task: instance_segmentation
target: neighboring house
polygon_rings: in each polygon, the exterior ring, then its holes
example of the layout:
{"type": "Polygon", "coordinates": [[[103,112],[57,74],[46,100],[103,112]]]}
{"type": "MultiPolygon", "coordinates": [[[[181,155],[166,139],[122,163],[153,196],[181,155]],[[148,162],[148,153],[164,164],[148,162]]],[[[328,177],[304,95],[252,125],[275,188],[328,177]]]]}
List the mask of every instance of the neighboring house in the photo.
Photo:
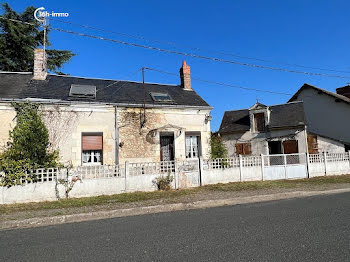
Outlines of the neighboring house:
{"type": "Polygon", "coordinates": [[[305,122],[304,111],[302,102],[284,104],[269,106],[257,103],[248,109],[231,111],[225,111],[220,127],[219,132],[228,151],[229,158],[236,155],[247,155],[274,154],[307,152],[305,122]]]}
{"type": "Polygon", "coordinates": [[[15,125],[15,112],[10,103],[12,101],[23,101],[28,100],[36,103],[40,103],[44,120],[48,128],[53,148],[59,148],[61,160],[65,162],[71,162],[74,166],[81,165],[96,165],[122,163],[126,161],[137,162],[151,162],[170,160],[184,160],[188,158],[209,157],[210,127],[210,115],[211,107],[191,88],[190,67],[184,62],[180,71],[181,85],[174,85],[132,82],[56,75],[46,74],[45,58],[43,50],[37,49],[35,53],[34,73],[20,73],[0,72],[0,142],[3,146],[8,139],[9,132],[15,125]]]}
{"type": "Polygon", "coordinates": [[[303,101],[306,120],[310,153],[325,152],[342,152],[350,150],[350,86],[348,85],[337,89],[337,94],[308,84],[304,84],[292,97],[288,102],[297,101],[303,101]]]}

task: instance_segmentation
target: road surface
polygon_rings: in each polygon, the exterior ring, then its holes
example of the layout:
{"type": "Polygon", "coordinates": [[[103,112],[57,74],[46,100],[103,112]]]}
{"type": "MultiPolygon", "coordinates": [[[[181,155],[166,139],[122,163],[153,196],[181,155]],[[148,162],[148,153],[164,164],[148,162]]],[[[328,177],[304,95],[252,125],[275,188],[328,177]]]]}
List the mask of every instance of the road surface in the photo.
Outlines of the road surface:
{"type": "Polygon", "coordinates": [[[284,261],[350,261],[350,193],[311,197],[300,199],[296,199],[196,210],[164,213],[102,220],[35,228],[0,231],[0,261],[284,261]]]}

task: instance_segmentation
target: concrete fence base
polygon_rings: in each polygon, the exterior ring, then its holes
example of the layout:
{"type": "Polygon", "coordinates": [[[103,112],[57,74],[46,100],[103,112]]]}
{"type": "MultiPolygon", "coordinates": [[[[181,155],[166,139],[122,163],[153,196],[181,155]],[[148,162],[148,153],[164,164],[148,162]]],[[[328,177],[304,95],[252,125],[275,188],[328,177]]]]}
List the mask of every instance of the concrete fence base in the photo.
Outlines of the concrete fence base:
{"type": "Polygon", "coordinates": [[[52,201],[65,197],[65,187],[58,178],[63,175],[71,182],[73,177],[78,178],[68,195],[75,198],[117,194],[128,192],[145,191],[157,191],[156,179],[161,176],[171,175],[173,179],[171,185],[173,189],[196,187],[203,185],[222,183],[252,181],[287,179],[303,178],[330,175],[350,174],[350,153],[343,154],[317,154],[313,155],[301,154],[239,157],[235,158],[206,160],[201,159],[181,162],[172,162],[140,163],[130,164],[126,162],[124,166],[102,166],[89,169],[85,167],[79,167],[71,172],[53,169],[35,171],[39,182],[14,186],[9,188],[0,186],[0,204],[7,204],[46,201],[52,201]]]}

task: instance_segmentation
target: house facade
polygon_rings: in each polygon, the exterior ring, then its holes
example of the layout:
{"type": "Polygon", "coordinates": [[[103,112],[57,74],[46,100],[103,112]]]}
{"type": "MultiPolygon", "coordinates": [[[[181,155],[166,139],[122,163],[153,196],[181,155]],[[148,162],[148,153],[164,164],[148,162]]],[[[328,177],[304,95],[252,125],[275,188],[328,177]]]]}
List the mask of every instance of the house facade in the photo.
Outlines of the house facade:
{"type": "Polygon", "coordinates": [[[47,74],[45,68],[45,56],[42,50],[37,49],[35,53],[34,73],[16,73],[4,72],[0,73],[0,145],[3,149],[8,139],[9,131],[16,125],[15,119],[16,113],[11,105],[12,101],[29,101],[40,104],[40,111],[49,131],[51,145],[53,149],[59,149],[60,156],[62,163],[71,163],[75,166],[84,165],[99,165],[106,164],[111,165],[126,162],[153,162],[173,160],[183,160],[191,158],[209,157],[211,107],[191,88],[190,67],[184,62],[180,72],[181,85],[170,85],[65,76],[47,74]]]}
{"type": "Polygon", "coordinates": [[[350,150],[350,86],[348,85],[337,89],[337,94],[308,84],[304,84],[292,97],[288,102],[303,101],[305,114],[307,125],[308,139],[310,144],[310,152],[316,153],[321,152],[342,152],[350,150]]]}
{"type": "Polygon", "coordinates": [[[219,134],[223,139],[224,143],[228,151],[229,157],[240,155],[249,155],[287,154],[303,152],[307,152],[307,137],[306,133],[304,111],[302,102],[297,102],[271,106],[267,106],[260,103],[257,103],[248,109],[231,111],[225,111],[223,119],[219,130],[219,134]]]}

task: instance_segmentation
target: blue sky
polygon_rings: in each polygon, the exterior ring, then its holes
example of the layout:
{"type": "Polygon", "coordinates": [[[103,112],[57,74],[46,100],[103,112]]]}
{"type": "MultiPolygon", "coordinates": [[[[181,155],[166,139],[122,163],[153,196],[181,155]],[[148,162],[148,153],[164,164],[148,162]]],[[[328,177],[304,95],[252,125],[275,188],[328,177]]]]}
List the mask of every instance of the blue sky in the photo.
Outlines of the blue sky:
{"type": "MultiPolygon", "coordinates": [[[[146,50],[52,31],[49,36],[53,48],[71,50],[77,54],[70,63],[66,64],[61,71],[78,76],[141,81],[141,73],[132,75],[135,71],[144,66],[177,73],[184,58],[191,67],[192,76],[198,78],[265,90],[288,93],[295,93],[305,82],[333,91],[338,87],[346,85],[350,80],[349,23],[350,1],[332,0],[287,0],[283,1],[265,0],[181,1],[101,1],[65,1],[16,0],[7,2],[17,11],[23,11],[26,6],[33,5],[37,7],[44,6],[47,11],[68,12],[69,18],[60,18],[65,21],[92,26],[161,41],[172,42],[180,45],[227,52],[240,55],[275,61],[265,62],[221,55],[207,51],[196,52],[204,55],[269,66],[349,76],[349,79],[332,78],[273,71],[215,62],[146,50]],[[279,63],[286,63],[348,71],[349,73],[336,73],[288,66],[279,63]]],[[[259,93],[204,83],[192,80],[192,87],[214,108],[213,113],[212,130],[216,131],[219,127],[224,111],[250,107],[257,99],[264,104],[277,104],[287,102],[288,96],[259,93]]],[[[51,26],[127,41],[172,49],[175,47],[138,40],[123,36],[95,31],[51,21],[51,26]]],[[[146,72],[146,82],[178,84],[180,78],[155,72],[146,72]]],[[[182,48],[176,48],[182,51],[189,51],[182,48]]]]}

